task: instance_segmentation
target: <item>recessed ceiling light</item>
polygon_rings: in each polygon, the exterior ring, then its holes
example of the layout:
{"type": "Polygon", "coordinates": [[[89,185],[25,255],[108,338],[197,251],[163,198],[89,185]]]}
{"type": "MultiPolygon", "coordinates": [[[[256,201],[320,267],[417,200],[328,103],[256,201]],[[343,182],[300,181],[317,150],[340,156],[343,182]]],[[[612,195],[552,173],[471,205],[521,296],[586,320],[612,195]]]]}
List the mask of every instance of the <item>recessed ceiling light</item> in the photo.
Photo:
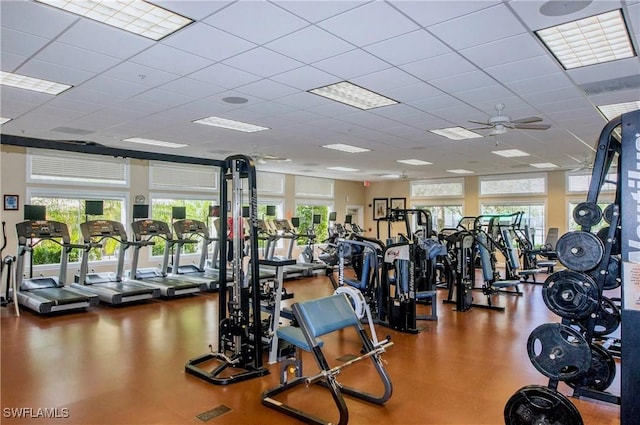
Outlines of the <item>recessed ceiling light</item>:
{"type": "Polygon", "coordinates": [[[536,31],[536,33],[565,69],[569,69],[621,59],[636,56],[621,12],[619,9],[598,15],[566,23],[556,26],[536,31]]]}
{"type": "Polygon", "coordinates": [[[346,81],[314,89],[308,91],[315,94],[364,110],[387,106],[400,103],[396,101],[346,81]]]}
{"type": "Polygon", "coordinates": [[[459,127],[454,127],[432,130],[428,131],[441,136],[446,137],[453,140],[461,140],[475,138],[479,138],[483,137],[482,135],[458,126],[459,127]]]}
{"type": "Polygon", "coordinates": [[[629,112],[640,109],[640,101],[632,101],[623,103],[613,104],[598,106],[598,108],[607,120],[611,120],[616,117],[624,113],[629,112]]]}
{"type": "Polygon", "coordinates": [[[492,151],[492,153],[500,156],[507,157],[515,157],[530,156],[530,154],[520,150],[516,149],[508,149],[510,150],[506,150],[492,151]]]}
{"type": "Polygon", "coordinates": [[[192,122],[195,123],[207,125],[229,129],[244,132],[251,133],[266,130],[270,128],[228,119],[212,116],[211,117],[203,118],[192,122]]]}
{"type": "Polygon", "coordinates": [[[221,99],[224,101],[222,102],[233,104],[243,104],[248,102],[248,99],[243,97],[231,96],[221,99]]]}
{"type": "Polygon", "coordinates": [[[122,29],[157,41],[166,36],[193,22],[192,20],[142,0],[91,0],[87,1],[67,0],[36,0],[42,3],[122,29]]]}
{"type": "Polygon", "coordinates": [[[327,169],[337,171],[350,172],[354,172],[361,171],[358,169],[351,168],[345,167],[341,167],[337,166],[335,167],[327,167],[327,169]]]}
{"type": "Polygon", "coordinates": [[[530,165],[536,168],[558,168],[558,165],[551,163],[532,163],[530,165]]]}
{"type": "Polygon", "coordinates": [[[21,75],[2,71],[0,71],[0,85],[4,85],[18,88],[25,89],[48,94],[57,95],[72,87],[71,85],[68,85],[31,77],[21,75]]]}
{"type": "Polygon", "coordinates": [[[1,125],[11,120],[11,118],[0,117],[0,125],[1,125]]]}
{"type": "Polygon", "coordinates": [[[432,165],[433,163],[426,161],[415,159],[407,159],[405,160],[397,160],[397,162],[406,164],[411,165],[432,165]]]}
{"type": "Polygon", "coordinates": [[[123,141],[128,142],[142,144],[158,146],[172,148],[177,148],[189,146],[186,144],[180,144],[169,142],[150,139],[140,138],[135,138],[131,138],[123,139],[123,141]]]}
{"type": "Polygon", "coordinates": [[[453,169],[449,170],[445,170],[450,173],[461,174],[473,174],[474,172],[469,170],[463,169],[453,169]]]}
{"type": "Polygon", "coordinates": [[[349,153],[359,153],[372,151],[370,149],[362,148],[345,144],[331,144],[327,145],[324,145],[321,147],[336,150],[349,153]]]}

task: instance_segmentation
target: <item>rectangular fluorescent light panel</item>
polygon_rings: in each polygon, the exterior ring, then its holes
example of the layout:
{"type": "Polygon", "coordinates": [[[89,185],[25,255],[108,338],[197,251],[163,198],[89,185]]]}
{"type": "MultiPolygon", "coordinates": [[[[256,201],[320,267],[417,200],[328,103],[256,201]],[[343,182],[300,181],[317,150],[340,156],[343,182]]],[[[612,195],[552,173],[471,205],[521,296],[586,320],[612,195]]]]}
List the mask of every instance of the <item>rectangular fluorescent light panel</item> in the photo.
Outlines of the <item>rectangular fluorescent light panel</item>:
{"type": "Polygon", "coordinates": [[[466,139],[479,138],[483,137],[482,135],[458,126],[459,127],[443,128],[444,129],[428,130],[431,132],[438,135],[446,137],[453,140],[462,140],[466,139]]]}
{"type": "Polygon", "coordinates": [[[11,118],[0,117],[0,125],[1,125],[11,120],[11,118]]]}
{"type": "Polygon", "coordinates": [[[420,160],[416,159],[408,159],[404,160],[397,160],[397,162],[406,164],[411,165],[432,165],[432,163],[430,162],[420,160]]]}
{"type": "Polygon", "coordinates": [[[387,106],[400,103],[392,99],[383,96],[346,81],[310,90],[309,92],[315,94],[364,110],[387,106]]]}
{"type": "Polygon", "coordinates": [[[157,41],[194,21],[147,2],[139,0],[90,0],[86,1],[68,0],[36,0],[42,3],[122,29],[157,41]]]}
{"type": "Polygon", "coordinates": [[[449,170],[446,170],[447,172],[457,174],[473,174],[474,172],[469,170],[463,169],[453,169],[449,170]]]}
{"type": "Polygon", "coordinates": [[[493,152],[491,153],[501,156],[509,158],[512,157],[516,157],[529,156],[531,155],[523,151],[516,149],[510,149],[508,150],[491,151],[493,152]]]}
{"type": "Polygon", "coordinates": [[[175,143],[156,140],[151,139],[139,138],[131,138],[123,139],[123,141],[128,142],[142,144],[172,148],[177,148],[189,146],[186,144],[179,144],[175,143]]]}
{"type": "Polygon", "coordinates": [[[50,81],[21,75],[2,71],[0,71],[0,85],[4,85],[48,94],[57,95],[72,87],[71,85],[62,84],[50,81]]]}
{"type": "Polygon", "coordinates": [[[569,69],[631,57],[636,56],[621,12],[619,9],[598,15],[570,22],[538,31],[536,33],[565,69],[569,69]]]}
{"type": "Polygon", "coordinates": [[[623,103],[613,104],[598,106],[598,108],[607,120],[611,120],[624,113],[629,112],[640,109],[640,101],[632,101],[623,103]]]}
{"type": "Polygon", "coordinates": [[[356,153],[369,152],[370,150],[371,149],[362,148],[345,144],[328,144],[330,145],[325,145],[321,147],[349,153],[356,153]]]}
{"type": "Polygon", "coordinates": [[[379,176],[382,178],[386,178],[393,179],[400,178],[400,175],[398,174],[384,174],[379,176]]]}
{"type": "Polygon", "coordinates": [[[558,168],[558,165],[551,163],[532,163],[530,165],[536,168],[544,169],[551,168],[558,168]]]}
{"type": "Polygon", "coordinates": [[[335,167],[328,167],[327,169],[336,171],[351,172],[355,172],[360,171],[359,169],[355,169],[346,167],[341,167],[337,166],[335,167]]]}
{"type": "Polygon", "coordinates": [[[207,125],[229,129],[244,132],[251,133],[266,130],[270,129],[269,128],[242,122],[211,116],[212,117],[203,118],[192,122],[195,123],[207,125]]]}

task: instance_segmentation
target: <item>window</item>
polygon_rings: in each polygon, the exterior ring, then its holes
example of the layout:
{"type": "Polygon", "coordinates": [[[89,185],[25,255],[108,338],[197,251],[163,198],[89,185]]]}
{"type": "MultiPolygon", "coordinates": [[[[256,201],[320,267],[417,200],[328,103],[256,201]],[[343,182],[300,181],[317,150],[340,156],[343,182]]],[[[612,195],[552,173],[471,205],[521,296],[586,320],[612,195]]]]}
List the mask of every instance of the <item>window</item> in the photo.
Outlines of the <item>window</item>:
{"type": "MultiPolygon", "coordinates": [[[[584,200],[569,200],[568,214],[569,220],[568,227],[569,231],[581,230],[581,226],[577,224],[573,218],[573,212],[575,208],[579,203],[584,202],[584,200]]],[[[596,225],[591,228],[591,232],[596,233],[603,227],[607,226],[607,224],[603,219],[596,225]]],[[[603,212],[605,209],[611,202],[599,202],[598,205],[601,209],[603,212]]]]}
{"type": "Polygon", "coordinates": [[[297,197],[314,198],[333,198],[334,194],[334,184],[333,180],[313,177],[299,176],[295,176],[295,192],[297,197]]]}
{"type": "Polygon", "coordinates": [[[481,211],[481,215],[496,215],[511,214],[522,211],[524,213],[521,224],[522,227],[529,226],[529,233],[533,240],[531,241],[536,245],[543,244],[546,233],[545,224],[545,207],[544,203],[519,203],[517,204],[482,204],[481,211]]]}
{"type": "Polygon", "coordinates": [[[174,190],[182,190],[194,192],[210,192],[218,190],[218,173],[219,169],[216,167],[191,164],[184,164],[161,162],[150,162],[149,167],[149,184],[151,189],[174,190]]]}
{"type": "Polygon", "coordinates": [[[256,171],[257,190],[260,195],[285,195],[285,175],[281,174],[266,172],[256,171]]]}
{"type": "MultiPolygon", "coordinates": [[[[48,195],[39,190],[30,194],[30,204],[35,205],[46,205],[47,219],[65,223],[68,227],[72,243],[84,243],[80,230],[80,223],[92,219],[105,219],[125,222],[124,196],[120,197],[107,194],[99,194],[95,192],[80,194],[76,193],[72,194],[48,195]],[[85,216],[85,201],[90,200],[103,199],[103,215],[99,217],[85,216]]],[[[61,247],[53,242],[46,241],[37,245],[33,251],[33,265],[60,264],[61,247]]],[[[116,260],[117,252],[120,247],[118,242],[113,240],[104,240],[102,249],[91,249],[89,258],[91,261],[108,260],[116,260]]],[[[69,255],[69,262],[79,262],[82,254],[80,249],[73,249],[69,255]]]]}
{"type": "Polygon", "coordinates": [[[129,162],[125,159],[99,155],[80,154],[68,152],[54,152],[28,149],[27,154],[27,182],[32,183],[94,186],[129,187],[129,162]]]}
{"type": "MultiPolygon", "coordinates": [[[[584,193],[588,192],[591,182],[592,175],[591,171],[585,171],[581,172],[566,172],[566,185],[568,193],[584,193]]],[[[605,178],[605,182],[601,188],[601,192],[612,192],[616,190],[617,172],[614,171],[607,174],[605,178]]]]}
{"type": "Polygon", "coordinates": [[[480,177],[480,196],[501,195],[512,195],[517,194],[528,195],[535,194],[537,195],[546,193],[546,174],[528,174],[524,175],[494,176],[480,177]]]}
{"type": "Polygon", "coordinates": [[[461,179],[447,179],[431,180],[411,181],[411,198],[456,197],[464,197],[464,179],[460,178],[461,179]]]}
{"type": "Polygon", "coordinates": [[[425,209],[430,211],[432,218],[433,228],[437,231],[447,228],[455,228],[463,215],[463,205],[426,205],[420,204],[413,207],[416,209],[425,209]]]}
{"type": "MultiPolygon", "coordinates": [[[[299,225],[296,231],[300,234],[306,234],[308,229],[313,229],[317,237],[316,242],[322,242],[328,235],[328,231],[329,225],[328,220],[329,216],[329,212],[333,210],[332,205],[313,203],[301,203],[296,206],[295,217],[299,217],[299,225]],[[314,216],[320,216],[320,224],[314,224],[313,220],[314,216]]],[[[306,243],[308,239],[304,237],[298,240],[298,244],[306,243]]]]}

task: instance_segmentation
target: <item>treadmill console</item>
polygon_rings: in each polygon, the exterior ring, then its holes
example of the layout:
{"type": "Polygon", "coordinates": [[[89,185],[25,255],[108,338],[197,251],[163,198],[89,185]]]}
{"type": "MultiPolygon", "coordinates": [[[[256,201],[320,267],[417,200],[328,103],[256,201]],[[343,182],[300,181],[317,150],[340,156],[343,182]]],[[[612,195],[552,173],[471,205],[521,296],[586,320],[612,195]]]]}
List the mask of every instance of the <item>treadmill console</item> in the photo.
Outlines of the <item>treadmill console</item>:
{"type": "Polygon", "coordinates": [[[284,219],[276,219],[275,222],[276,229],[280,231],[288,232],[292,232],[292,229],[290,225],[288,220],[284,219]]]}
{"type": "Polygon", "coordinates": [[[91,220],[80,224],[81,231],[85,242],[90,242],[93,237],[116,237],[122,241],[127,242],[127,235],[123,224],[119,222],[110,220],[91,220]]]}
{"type": "Polygon", "coordinates": [[[172,238],[172,234],[168,225],[168,224],[162,221],[149,219],[147,220],[143,220],[135,221],[131,224],[136,240],[140,240],[144,236],[161,236],[169,240],[173,239],[172,238]]]}
{"type": "Polygon", "coordinates": [[[178,239],[183,239],[187,235],[191,235],[198,234],[208,236],[209,233],[207,227],[204,222],[196,220],[187,220],[175,221],[173,225],[175,234],[178,239]]]}
{"type": "Polygon", "coordinates": [[[37,221],[31,221],[29,220],[16,224],[16,229],[20,246],[21,245],[27,245],[27,239],[48,239],[61,238],[63,243],[70,244],[70,238],[68,228],[65,223],[47,220],[37,221]]]}

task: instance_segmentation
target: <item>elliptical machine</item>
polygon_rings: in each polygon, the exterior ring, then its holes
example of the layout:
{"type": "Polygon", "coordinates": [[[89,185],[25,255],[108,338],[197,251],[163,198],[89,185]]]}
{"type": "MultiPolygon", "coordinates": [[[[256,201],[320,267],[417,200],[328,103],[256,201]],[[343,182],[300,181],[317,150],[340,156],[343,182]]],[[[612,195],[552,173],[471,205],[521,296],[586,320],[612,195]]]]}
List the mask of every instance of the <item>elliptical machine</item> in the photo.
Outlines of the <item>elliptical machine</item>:
{"type": "MultiPolygon", "coordinates": [[[[12,301],[14,305],[16,316],[20,316],[18,299],[17,298],[17,290],[14,277],[11,272],[12,266],[16,259],[14,255],[8,255],[2,258],[2,253],[7,246],[6,223],[2,220],[2,234],[3,240],[2,245],[0,248],[0,280],[6,271],[6,280],[4,280],[4,288],[1,292],[0,297],[0,305],[4,307],[7,306],[10,301],[10,294],[13,298],[12,301]]],[[[0,285],[2,285],[2,281],[0,281],[0,285]]]]}

